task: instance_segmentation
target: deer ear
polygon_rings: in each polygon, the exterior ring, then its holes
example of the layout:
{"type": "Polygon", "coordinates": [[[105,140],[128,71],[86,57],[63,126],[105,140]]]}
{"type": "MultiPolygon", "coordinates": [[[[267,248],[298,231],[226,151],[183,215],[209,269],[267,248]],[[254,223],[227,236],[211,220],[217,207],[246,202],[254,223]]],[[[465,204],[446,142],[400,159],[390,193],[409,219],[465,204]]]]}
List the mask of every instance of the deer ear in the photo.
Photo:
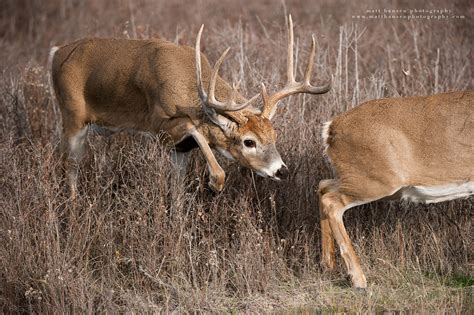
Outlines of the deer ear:
{"type": "Polygon", "coordinates": [[[223,131],[226,136],[228,137],[232,136],[235,131],[238,127],[237,123],[226,117],[225,116],[218,113],[212,108],[205,108],[205,112],[208,118],[223,131]]]}

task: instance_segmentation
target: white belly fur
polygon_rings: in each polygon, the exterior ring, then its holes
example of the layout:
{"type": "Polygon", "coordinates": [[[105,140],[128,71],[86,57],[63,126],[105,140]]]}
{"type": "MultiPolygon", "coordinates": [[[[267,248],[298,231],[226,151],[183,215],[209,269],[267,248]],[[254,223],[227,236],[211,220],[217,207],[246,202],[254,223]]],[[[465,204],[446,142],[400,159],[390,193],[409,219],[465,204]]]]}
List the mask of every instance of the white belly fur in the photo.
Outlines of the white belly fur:
{"type": "Polygon", "coordinates": [[[455,199],[468,197],[474,193],[474,180],[469,182],[459,183],[443,185],[439,186],[411,186],[405,187],[401,189],[402,199],[408,200],[414,202],[436,203],[455,199]]]}

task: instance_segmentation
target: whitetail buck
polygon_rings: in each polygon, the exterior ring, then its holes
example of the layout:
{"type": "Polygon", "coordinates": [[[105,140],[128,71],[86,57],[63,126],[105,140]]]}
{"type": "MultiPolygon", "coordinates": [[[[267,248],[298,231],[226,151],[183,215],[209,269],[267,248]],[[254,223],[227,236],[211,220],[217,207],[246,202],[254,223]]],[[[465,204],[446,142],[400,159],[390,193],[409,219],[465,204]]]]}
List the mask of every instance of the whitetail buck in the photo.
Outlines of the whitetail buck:
{"type": "Polygon", "coordinates": [[[164,132],[169,136],[166,144],[174,147],[179,160],[191,149],[199,147],[207,162],[210,174],[210,187],[218,191],[223,190],[225,174],[210,149],[215,149],[230,159],[235,159],[241,164],[256,171],[259,175],[277,180],[285,177],[289,173],[275,146],[276,134],[271,122],[278,102],[285,97],[297,93],[323,94],[329,91],[330,83],[320,87],[311,86],[310,80],[315,52],[315,42],[313,37],[312,48],[304,78],[301,82],[296,82],[293,75],[293,28],[290,16],[288,28],[289,38],[287,64],[288,81],[284,89],[268,96],[262,83],[263,110],[259,110],[251,104],[258,98],[258,94],[248,100],[238,93],[236,85],[232,87],[217,74],[228,49],[224,52],[212,70],[206,57],[201,57],[200,42],[203,27],[199,30],[195,48],[176,45],[165,40],[83,39],[52,50],[52,77],[63,120],[63,149],[66,153],[66,172],[73,197],[76,193],[77,167],[89,124],[115,130],[126,129],[153,132],[164,132]]]}
{"type": "Polygon", "coordinates": [[[350,208],[377,200],[384,199],[400,198],[416,202],[435,203],[470,196],[474,190],[474,91],[448,93],[423,97],[413,97],[372,100],[360,105],[325,124],[322,135],[326,146],[326,152],[334,168],[337,179],[321,180],[319,187],[319,191],[322,243],[322,265],[329,269],[334,269],[334,238],[338,245],[354,287],[359,288],[367,288],[366,279],[343,223],[343,213],[350,208]]]}

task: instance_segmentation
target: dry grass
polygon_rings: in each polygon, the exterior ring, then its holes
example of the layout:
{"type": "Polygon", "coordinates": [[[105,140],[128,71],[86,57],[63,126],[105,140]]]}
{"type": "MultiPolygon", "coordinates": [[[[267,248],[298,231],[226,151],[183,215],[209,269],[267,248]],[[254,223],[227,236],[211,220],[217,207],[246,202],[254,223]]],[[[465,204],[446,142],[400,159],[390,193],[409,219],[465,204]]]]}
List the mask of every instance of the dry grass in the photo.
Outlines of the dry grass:
{"type": "Polygon", "coordinates": [[[307,1],[223,3],[209,0],[186,4],[169,1],[8,1],[2,4],[0,15],[0,65],[3,74],[0,84],[0,147],[0,310],[7,313],[120,312],[170,311],[185,312],[254,312],[283,310],[299,312],[329,311],[366,312],[397,311],[432,313],[473,313],[473,252],[472,233],[473,199],[427,206],[383,201],[354,209],[345,214],[345,222],[368,275],[369,289],[365,295],[351,290],[340,260],[336,274],[323,274],[318,265],[320,253],[317,199],[314,192],[318,182],[332,174],[323,156],[319,135],[321,123],[364,100],[383,97],[430,94],[443,91],[472,89],[472,11],[466,3],[436,2],[429,6],[412,2],[408,7],[447,8],[467,16],[465,20],[431,21],[358,21],[357,26],[351,16],[369,8],[394,8],[398,5],[368,2],[364,5],[307,1]],[[278,184],[254,177],[250,172],[223,161],[228,175],[225,192],[214,196],[207,190],[204,160],[196,151],[186,187],[179,186],[167,152],[159,146],[159,136],[121,134],[110,137],[89,136],[89,146],[80,176],[80,195],[75,208],[66,196],[57,149],[61,121],[50,93],[46,63],[48,47],[88,35],[148,38],[156,35],[184,44],[192,44],[199,24],[207,23],[204,52],[214,61],[226,45],[235,49],[222,71],[228,80],[244,78],[243,89],[251,95],[263,79],[272,89],[284,81],[285,47],[284,16],[288,11],[294,16],[300,58],[308,55],[309,35],[315,31],[318,39],[317,80],[333,77],[334,89],[322,97],[298,96],[284,102],[274,123],[279,132],[278,147],[293,174],[288,182],[278,184]]]}

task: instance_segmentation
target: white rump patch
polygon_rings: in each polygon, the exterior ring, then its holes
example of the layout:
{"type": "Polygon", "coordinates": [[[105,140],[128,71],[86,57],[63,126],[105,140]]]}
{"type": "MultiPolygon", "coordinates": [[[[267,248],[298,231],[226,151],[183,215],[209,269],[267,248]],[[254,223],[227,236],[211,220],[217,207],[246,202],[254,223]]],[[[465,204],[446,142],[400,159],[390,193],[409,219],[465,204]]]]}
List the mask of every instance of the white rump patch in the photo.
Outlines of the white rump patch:
{"type": "Polygon", "coordinates": [[[324,150],[326,151],[328,147],[329,129],[332,122],[333,121],[330,121],[323,123],[321,134],[321,136],[323,140],[324,146],[324,150]]]}
{"type": "Polygon", "coordinates": [[[55,54],[57,50],[61,47],[57,46],[53,46],[50,50],[48,57],[48,64],[47,66],[50,70],[50,75],[48,76],[49,86],[49,90],[51,98],[54,99],[54,89],[52,81],[52,73],[51,75],[52,69],[52,62],[55,54]]]}
{"type": "Polygon", "coordinates": [[[48,58],[48,64],[51,65],[55,54],[60,47],[58,46],[53,46],[50,50],[48,58]]]}
{"type": "Polygon", "coordinates": [[[474,181],[469,181],[471,182],[458,183],[436,186],[411,186],[405,187],[401,189],[402,199],[417,202],[434,203],[468,197],[474,193],[474,181]]]}

